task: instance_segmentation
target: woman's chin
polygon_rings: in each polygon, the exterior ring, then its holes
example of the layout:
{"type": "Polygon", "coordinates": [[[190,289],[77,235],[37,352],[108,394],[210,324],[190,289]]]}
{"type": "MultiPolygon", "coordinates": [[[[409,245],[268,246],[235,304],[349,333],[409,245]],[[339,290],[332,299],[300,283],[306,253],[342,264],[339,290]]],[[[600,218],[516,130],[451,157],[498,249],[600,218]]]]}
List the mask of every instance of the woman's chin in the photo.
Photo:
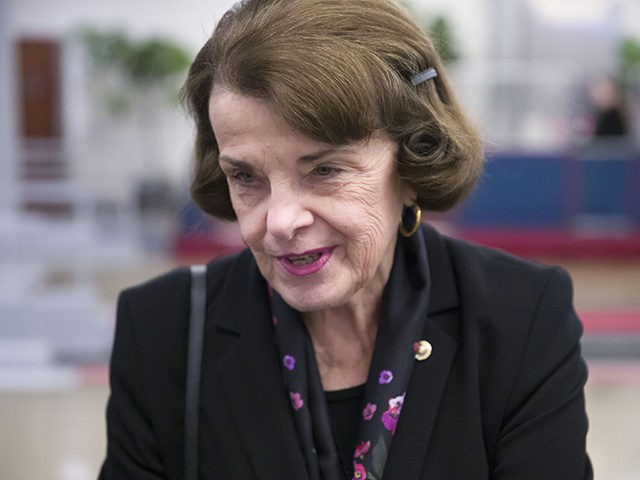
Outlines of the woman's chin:
{"type": "Polygon", "coordinates": [[[324,310],[336,305],[330,299],[320,295],[302,294],[286,290],[282,292],[278,291],[287,304],[296,310],[302,313],[318,311],[324,310]]]}
{"type": "Polygon", "coordinates": [[[274,286],[275,290],[280,294],[287,304],[296,310],[302,313],[320,311],[340,306],[348,303],[351,296],[351,290],[345,291],[334,286],[328,286],[316,285],[310,288],[302,288],[301,286],[289,287],[283,285],[280,290],[274,286]]]}

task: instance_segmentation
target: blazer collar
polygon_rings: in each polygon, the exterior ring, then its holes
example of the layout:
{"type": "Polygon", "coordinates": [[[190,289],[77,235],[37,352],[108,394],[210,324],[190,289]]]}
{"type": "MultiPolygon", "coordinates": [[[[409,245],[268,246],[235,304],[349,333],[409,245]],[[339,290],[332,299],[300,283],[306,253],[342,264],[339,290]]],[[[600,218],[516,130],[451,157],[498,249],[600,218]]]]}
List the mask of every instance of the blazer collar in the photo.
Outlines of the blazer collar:
{"type": "Polygon", "coordinates": [[[457,350],[459,301],[454,272],[445,239],[431,227],[425,226],[423,230],[425,235],[431,280],[431,291],[428,315],[423,332],[423,339],[429,341],[433,349],[430,358],[415,363],[395,438],[392,444],[384,475],[385,480],[415,479],[419,478],[429,446],[431,436],[454,358],[457,350]]]}
{"type": "Polygon", "coordinates": [[[428,225],[424,225],[423,230],[427,251],[431,281],[431,290],[428,314],[433,315],[437,313],[449,310],[457,307],[459,303],[458,289],[456,284],[455,271],[450,256],[449,248],[446,243],[446,239],[434,229],[428,225]]]}
{"type": "MultiPolygon", "coordinates": [[[[269,310],[266,286],[249,251],[236,257],[229,269],[227,278],[218,291],[208,293],[215,301],[209,304],[207,332],[213,328],[238,338],[226,354],[217,361],[216,366],[222,385],[209,385],[203,381],[203,396],[208,389],[222,388],[247,450],[258,479],[287,478],[308,479],[287,397],[281,385],[280,368],[270,322],[261,320],[269,317],[269,310]]],[[[424,338],[432,344],[433,354],[425,361],[415,363],[396,436],[392,444],[385,471],[385,479],[418,478],[428,447],[440,403],[457,347],[457,317],[458,296],[453,269],[445,241],[436,231],[429,227],[424,227],[432,283],[428,317],[423,332],[424,338]]],[[[207,360],[215,362],[215,353],[209,350],[211,357],[207,360]]]]}
{"type": "MultiPolygon", "coordinates": [[[[205,349],[203,363],[214,366],[221,383],[215,384],[203,376],[203,408],[206,408],[206,397],[223,394],[228,401],[229,412],[238,428],[243,444],[231,446],[235,449],[246,449],[257,479],[307,478],[303,455],[300,449],[288,399],[283,388],[272,328],[270,323],[266,284],[260,274],[250,253],[246,252],[236,257],[227,272],[227,277],[222,285],[212,285],[218,291],[208,291],[209,298],[214,300],[208,305],[206,333],[208,339],[216,338],[228,341],[231,345],[221,358],[213,349],[205,349]]],[[[216,412],[211,412],[210,417],[215,417],[216,412]]]]}
{"type": "Polygon", "coordinates": [[[433,430],[457,347],[457,341],[448,333],[446,324],[456,323],[456,316],[453,310],[428,317],[424,330],[424,338],[432,344],[433,352],[429,358],[424,361],[417,361],[414,366],[402,412],[400,416],[396,435],[392,444],[385,469],[384,480],[418,479],[427,453],[433,430]]]}

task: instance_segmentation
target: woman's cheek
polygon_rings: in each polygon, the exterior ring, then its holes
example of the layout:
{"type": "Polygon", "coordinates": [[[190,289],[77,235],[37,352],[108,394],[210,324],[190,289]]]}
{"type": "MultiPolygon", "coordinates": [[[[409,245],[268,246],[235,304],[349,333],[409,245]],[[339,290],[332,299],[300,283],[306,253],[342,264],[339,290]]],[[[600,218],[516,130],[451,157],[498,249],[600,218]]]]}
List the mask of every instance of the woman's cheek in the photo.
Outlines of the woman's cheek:
{"type": "Polygon", "coordinates": [[[260,212],[257,208],[256,210],[245,211],[238,215],[237,214],[240,228],[241,235],[245,242],[251,246],[257,246],[256,243],[260,241],[264,235],[263,233],[266,228],[266,217],[261,218],[260,212]]]}

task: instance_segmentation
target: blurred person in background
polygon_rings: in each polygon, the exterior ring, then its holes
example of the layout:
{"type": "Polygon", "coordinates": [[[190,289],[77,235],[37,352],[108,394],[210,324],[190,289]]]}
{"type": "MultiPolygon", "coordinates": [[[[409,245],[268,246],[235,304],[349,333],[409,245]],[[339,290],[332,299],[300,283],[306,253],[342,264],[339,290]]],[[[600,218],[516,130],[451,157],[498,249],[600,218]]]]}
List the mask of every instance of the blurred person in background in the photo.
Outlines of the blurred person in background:
{"type": "Polygon", "coordinates": [[[593,136],[597,138],[602,137],[618,137],[627,135],[629,131],[627,108],[625,108],[624,97],[622,90],[611,76],[600,76],[591,83],[589,90],[593,113],[593,136]]]}
{"type": "MultiPolygon", "coordinates": [[[[199,479],[227,479],[589,479],[593,477],[585,446],[587,427],[583,389],[587,375],[579,344],[582,328],[573,308],[571,282],[566,272],[444,236],[420,220],[422,210],[446,210],[457,204],[474,185],[483,167],[482,142],[456,101],[435,46],[403,9],[387,0],[247,0],[227,12],[193,62],[183,92],[197,127],[192,195],[201,208],[214,217],[238,221],[247,250],[207,264],[207,299],[199,415],[199,479]]],[[[106,480],[184,479],[185,382],[191,283],[188,269],[178,269],[121,293],[111,365],[111,393],[107,410],[108,449],[99,478],[106,480]]]]}

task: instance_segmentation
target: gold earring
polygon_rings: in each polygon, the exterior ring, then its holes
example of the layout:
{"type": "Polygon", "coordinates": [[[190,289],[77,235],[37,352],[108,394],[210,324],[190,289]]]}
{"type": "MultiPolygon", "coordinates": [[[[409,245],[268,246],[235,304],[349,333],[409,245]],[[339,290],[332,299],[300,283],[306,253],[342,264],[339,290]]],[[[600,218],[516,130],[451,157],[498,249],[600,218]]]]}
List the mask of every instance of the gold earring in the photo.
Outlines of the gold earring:
{"type": "Polygon", "coordinates": [[[409,237],[415,234],[420,226],[421,222],[421,210],[419,206],[415,204],[410,207],[406,207],[405,207],[402,218],[399,225],[399,230],[401,234],[405,237],[409,237]],[[412,208],[411,209],[415,217],[413,226],[409,229],[405,229],[404,222],[405,213],[408,208],[412,208]]]}

